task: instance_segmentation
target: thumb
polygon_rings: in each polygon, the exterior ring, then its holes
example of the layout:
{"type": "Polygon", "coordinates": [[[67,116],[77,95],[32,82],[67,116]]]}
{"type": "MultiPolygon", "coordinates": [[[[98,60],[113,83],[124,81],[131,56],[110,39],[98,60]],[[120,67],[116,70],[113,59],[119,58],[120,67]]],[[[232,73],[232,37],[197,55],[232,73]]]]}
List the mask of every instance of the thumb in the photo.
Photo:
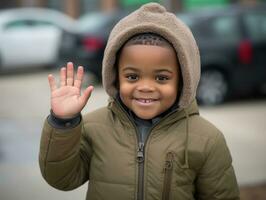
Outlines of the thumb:
{"type": "Polygon", "coordinates": [[[84,104],[84,107],[90,97],[92,92],[94,88],[93,86],[90,86],[86,88],[83,93],[80,97],[80,100],[83,106],[84,104]]]}

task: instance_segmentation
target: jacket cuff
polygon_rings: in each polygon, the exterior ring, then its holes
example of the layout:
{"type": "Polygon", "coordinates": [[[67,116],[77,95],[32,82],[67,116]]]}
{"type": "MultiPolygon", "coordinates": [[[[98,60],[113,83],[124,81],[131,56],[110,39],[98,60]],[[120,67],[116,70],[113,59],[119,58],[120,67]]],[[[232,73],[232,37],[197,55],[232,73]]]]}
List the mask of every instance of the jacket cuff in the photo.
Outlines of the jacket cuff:
{"type": "Polygon", "coordinates": [[[79,113],[75,116],[72,118],[63,119],[58,117],[54,114],[52,110],[50,110],[50,114],[47,118],[48,123],[53,127],[59,129],[66,129],[73,128],[79,125],[81,121],[81,113],[79,113]]]}

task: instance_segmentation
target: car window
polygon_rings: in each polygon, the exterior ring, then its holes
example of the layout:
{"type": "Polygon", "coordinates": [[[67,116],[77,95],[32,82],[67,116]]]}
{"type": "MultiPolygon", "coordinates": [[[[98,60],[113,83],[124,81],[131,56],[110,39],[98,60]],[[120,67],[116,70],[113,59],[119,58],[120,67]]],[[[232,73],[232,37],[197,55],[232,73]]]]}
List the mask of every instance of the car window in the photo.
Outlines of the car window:
{"type": "Polygon", "coordinates": [[[39,21],[35,20],[33,21],[34,20],[31,21],[33,26],[35,27],[39,26],[37,27],[42,26],[40,27],[47,26],[56,26],[56,25],[50,22],[46,21],[40,21],[42,20],[39,21]]]}
{"type": "Polygon", "coordinates": [[[210,31],[213,37],[218,38],[222,41],[233,42],[237,41],[240,37],[239,27],[237,22],[237,18],[233,16],[221,16],[223,17],[218,17],[213,19],[210,23],[209,25],[211,30],[210,31]]]}
{"type": "Polygon", "coordinates": [[[106,15],[95,13],[97,14],[93,13],[92,14],[88,14],[80,18],[78,23],[78,27],[80,31],[89,31],[87,32],[98,30],[102,28],[108,21],[108,19],[106,15]]]}
{"type": "Polygon", "coordinates": [[[82,32],[95,33],[105,34],[109,34],[109,33],[115,25],[125,14],[121,13],[104,13],[106,14],[100,13],[90,13],[92,14],[87,14],[83,16],[79,19],[78,26],[78,31],[82,32]]]}
{"type": "Polygon", "coordinates": [[[192,19],[194,18],[188,15],[182,14],[177,14],[177,18],[178,18],[182,21],[188,26],[190,27],[193,26],[194,19],[192,19]]]}
{"type": "Polygon", "coordinates": [[[27,28],[27,27],[31,26],[27,20],[13,20],[15,21],[11,21],[5,24],[4,29],[4,30],[13,29],[27,28]]]}
{"type": "Polygon", "coordinates": [[[4,26],[4,30],[16,29],[27,28],[41,27],[48,26],[55,26],[51,23],[46,21],[36,20],[28,20],[22,19],[24,20],[16,20],[9,22],[4,26]]]}
{"type": "Polygon", "coordinates": [[[256,41],[266,41],[266,15],[265,13],[261,13],[257,12],[258,13],[253,13],[245,14],[244,17],[244,22],[247,28],[248,33],[251,38],[252,39],[256,41]]]}
{"type": "Polygon", "coordinates": [[[120,19],[123,18],[124,15],[113,15],[115,16],[110,16],[110,18],[108,22],[106,23],[105,28],[106,26],[106,31],[109,32],[110,32],[120,19]]]}
{"type": "Polygon", "coordinates": [[[191,18],[193,17],[185,17],[181,16],[181,20],[182,20],[188,25],[189,25],[196,39],[213,40],[215,40],[228,43],[235,42],[239,40],[240,36],[240,32],[237,20],[238,19],[234,16],[220,16],[210,17],[206,16],[198,17],[191,18]]]}

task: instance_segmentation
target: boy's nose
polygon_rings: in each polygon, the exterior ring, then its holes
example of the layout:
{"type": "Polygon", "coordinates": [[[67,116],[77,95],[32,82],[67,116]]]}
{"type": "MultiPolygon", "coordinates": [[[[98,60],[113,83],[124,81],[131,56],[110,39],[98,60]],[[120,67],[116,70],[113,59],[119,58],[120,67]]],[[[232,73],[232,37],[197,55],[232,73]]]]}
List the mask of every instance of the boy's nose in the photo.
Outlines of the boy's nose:
{"type": "Polygon", "coordinates": [[[137,90],[141,92],[153,92],[155,90],[154,85],[151,81],[141,81],[137,87],[137,90]]]}

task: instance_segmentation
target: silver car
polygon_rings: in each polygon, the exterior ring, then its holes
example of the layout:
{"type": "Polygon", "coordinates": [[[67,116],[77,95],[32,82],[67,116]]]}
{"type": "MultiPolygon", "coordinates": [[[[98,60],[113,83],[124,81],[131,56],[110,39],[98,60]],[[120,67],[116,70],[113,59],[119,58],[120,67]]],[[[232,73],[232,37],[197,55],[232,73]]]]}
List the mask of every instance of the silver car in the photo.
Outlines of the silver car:
{"type": "Polygon", "coordinates": [[[0,70],[25,67],[48,66],[55,64],[57,60],[58,50],[61,41],[62,31],[73,32],[74,30],[75,20],[58,11],[54,10],[38,8],[19,8],[15,9],[9,9],[0,12],[0,70]]]}

